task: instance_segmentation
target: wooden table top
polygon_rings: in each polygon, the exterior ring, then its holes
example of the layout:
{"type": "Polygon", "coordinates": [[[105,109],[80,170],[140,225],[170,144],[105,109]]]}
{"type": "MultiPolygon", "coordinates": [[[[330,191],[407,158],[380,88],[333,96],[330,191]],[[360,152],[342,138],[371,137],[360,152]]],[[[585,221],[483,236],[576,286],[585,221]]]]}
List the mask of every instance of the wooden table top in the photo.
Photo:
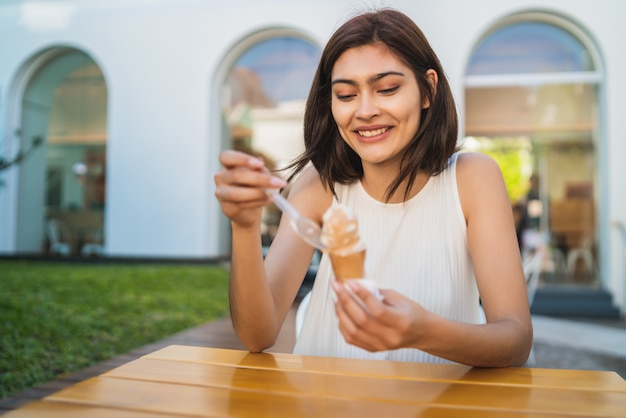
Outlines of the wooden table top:
{"type": "Polygon", "coordinates": [[[101,375],[84,381],[7,414],[2,418],[61,418],[74,417],[105,418],[188,417],[376,417],[537,417],[626,417],[626,382],[616,372],[520,368],[485,369],[456,365],[443,365],[346,359],[268,353],[252,354],[245,351],[172,345],[157,351],[101,375]]]}

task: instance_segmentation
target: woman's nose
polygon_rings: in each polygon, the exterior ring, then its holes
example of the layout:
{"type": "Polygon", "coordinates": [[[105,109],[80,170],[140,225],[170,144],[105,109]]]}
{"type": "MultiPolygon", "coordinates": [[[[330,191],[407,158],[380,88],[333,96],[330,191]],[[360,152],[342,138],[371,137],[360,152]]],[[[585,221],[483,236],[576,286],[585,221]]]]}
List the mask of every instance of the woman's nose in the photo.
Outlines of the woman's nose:
{"type": "Polygon", "coordinates": [[[356,117],[361,119],[368,120],[374,117],[379,115],[380,111],[377,104],[375,98],[370,95],[364,94],[360,98],[357,111],[356,113],[356,117]]]}

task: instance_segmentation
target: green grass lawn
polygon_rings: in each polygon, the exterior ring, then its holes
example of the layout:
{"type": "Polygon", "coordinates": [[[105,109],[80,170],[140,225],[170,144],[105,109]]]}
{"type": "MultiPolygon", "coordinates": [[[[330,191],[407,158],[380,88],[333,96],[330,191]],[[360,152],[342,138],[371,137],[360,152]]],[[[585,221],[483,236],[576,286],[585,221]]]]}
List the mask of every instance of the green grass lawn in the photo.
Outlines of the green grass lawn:
{"type": "Polygon", "coordinates": [[[83,264],[51,262],[0,260],[0,398],[53,379],[57,376],[78,370],[186,329],[225,315],[228,311],[228,271],[222,267],[199,265],[158,265],[83,264]]]}

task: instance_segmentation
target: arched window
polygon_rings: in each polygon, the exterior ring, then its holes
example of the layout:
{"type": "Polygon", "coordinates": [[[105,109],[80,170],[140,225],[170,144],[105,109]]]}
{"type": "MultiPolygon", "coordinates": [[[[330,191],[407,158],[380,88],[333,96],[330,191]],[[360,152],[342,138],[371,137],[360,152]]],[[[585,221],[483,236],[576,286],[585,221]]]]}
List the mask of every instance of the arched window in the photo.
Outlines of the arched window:
{"type": "Polygon", "coordinates": [[[101,70],[91,57],[79,50],[58,47],[45,52],[38,58],[41,63],[27,84],[22,98],[21,119],[21,133],[26,138],[40,136],[45,139],[45,145],[33,153],[32,157],[20,164],[16,250],[21,252],[37,253],[43,248],[45,253],[56,255],[85,255],[101,254],[104,249],[104,227],[107,126],[107,87],[101,70]]]}
{"type": "MultiPolygon", "coordinates": [[[[241,48],[242,52],[233,58],[233,64],[228,71],[222,89],[222,107],[224,120],[229,136],[225,142],[230,142],[229,146],[264,158],[269,169],[277,169],[285,166],[304,150],[303,137],[303,123],[304,105],[320,56],[320,49],[308,40],[284,31],[278,30],[257,34],[253,38],[259,40],[247,39],[243,42],[249,45],[241,48]]],[[[268,206],[264,219],[264,242],[271,240],[278,224],[279,212],[268,206]]]]}
{"type": "Polygon", "coordinates": [[[595,71],[594,63],[582,42],[570,33],[559,27],[545,22],[530,21],[510,24],[494,31],[482,40],[475,49],[469,62],[467,76],[498,74],[521,74],[595,71]]]}
{"type": "Polygon", "coordinates": [[[520,248],[524,255],[533,251],[537,245],[549,245],[551,258],[544,267],[543,278],[554,283],[571,283],[595,285],[599,279],[597,265],[598,241],[596,237],[598,189],[597,172],[598,126],[598,88],[602,78],[595,50],[582,31],[570,23],[551,16],[536,14],[515,16],[498,24],[478,42],[469,60],[466,73],[465,106],[465,147],[491,154],[500,163],[516,215],[520,248]]]}
{"type": "Polygon", "coordinates": [[[230,81],[235,93],[231,99],[234,104],[246,100],[254,107],[275,107],[281,103],[292,101],[302,101],[307,95],[320,54],[319,49],[306,40],[288,36],[282,36],[264,40],[255,44],[246,50],[236,61],[230,75],[230,81]],[[250,97],[249,93],[261,93],[265,96],[262,101],[257,101],[258,97],[250,97]],[[257,88],[256,92],[251,90],[257,88]]]}

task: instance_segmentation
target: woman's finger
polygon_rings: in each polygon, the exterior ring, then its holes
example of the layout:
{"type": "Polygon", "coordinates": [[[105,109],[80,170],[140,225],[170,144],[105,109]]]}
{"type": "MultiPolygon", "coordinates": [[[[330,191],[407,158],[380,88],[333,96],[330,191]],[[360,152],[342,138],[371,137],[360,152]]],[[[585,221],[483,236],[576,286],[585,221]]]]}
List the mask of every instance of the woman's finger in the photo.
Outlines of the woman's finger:
{"type": "Polygon", "coordinates": [[[249,167],[235,166],[233,168],[220,171],[214,177],[215,184],[219,187],[228,186],[233,187],[238,186],[244,188],[258,188],[260,193],[257,194],[261,196],[267,188],[279,188],[286,187],[287,182],[279,177],[274,176],[267,170],[259,171],[251,170],[249,167]]]}
{"type": "Polygon", "coordinates": [[[227,169],[229,169],[240,166],[247,167],[254,170],[260,170],[265,168],[265,163],[263,159],[238,151],[234,150],[225,150],[220,153],[219,160],[222,165],[227,169]]]}
{"type": "Polygon", "coordinates": [[[349,291],[341,284],[334,281],[333,286],[337,295],[337,302],[335,308],[339,323],[340,331],[348,343],[355,345],[370,351],[378,351],[386,348],[379,336],[385,330],[368,311],[363,305],[355,300],[356,295],[351,295],[349,291]]]}

